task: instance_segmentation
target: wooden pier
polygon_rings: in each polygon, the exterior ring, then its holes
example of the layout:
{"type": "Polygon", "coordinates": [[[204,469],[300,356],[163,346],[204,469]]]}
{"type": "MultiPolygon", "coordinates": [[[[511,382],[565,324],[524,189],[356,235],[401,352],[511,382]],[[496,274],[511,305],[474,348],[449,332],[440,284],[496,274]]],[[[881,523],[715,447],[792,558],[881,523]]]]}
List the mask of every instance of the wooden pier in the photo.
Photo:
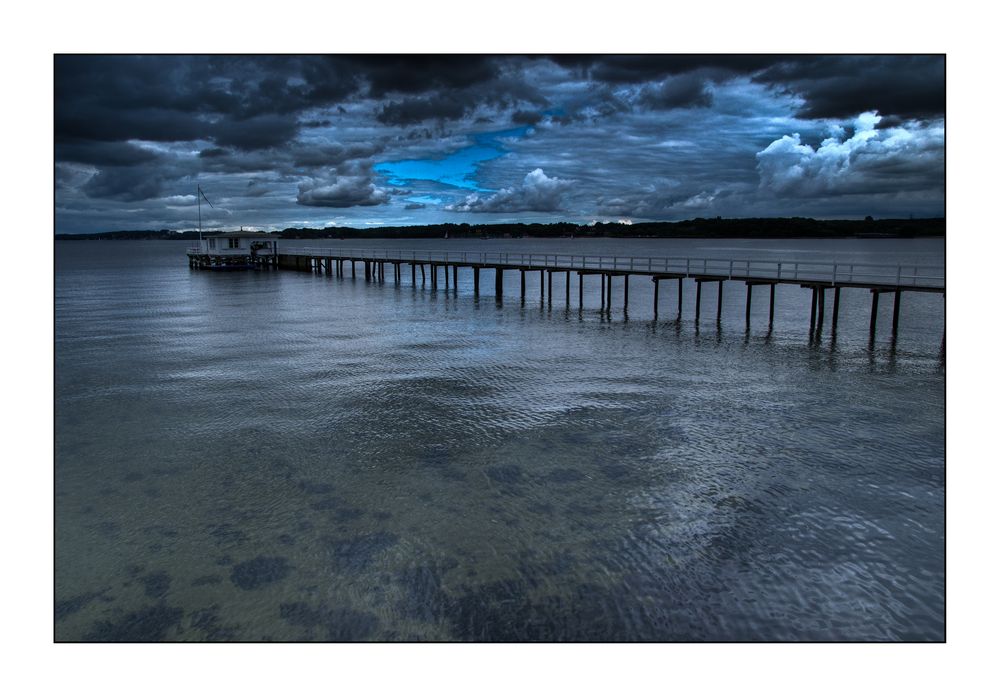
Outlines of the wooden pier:
{"type": "MultiPolygon", "coordinates": [[[[891,265],[789,261],[673,258],[491,252],[335,249],[337,248],[283,248],[261,267],[302,271],[344,277],[349,266],[350,277],[357,277],[359,266],[366,281],[385,282],[387,266],[396,285],[401,285],[405,267],[409,269],[410,283],[416,287],[418,268],[421,284],[430,284],[431,289],[458,287],[459,269],[471,269],[474,296],[480,296],[482,270],[494,273],[494,296],[502,302],[505,272],[519,273],[521,302],[525,302],[528,274],[538,273],[540,301],[553,304],[552,276],[565,275],[565,304],[571,305],[571,276],[576,275],[579,308],[583,309],[585,278],[598,276],[600,281],[601,312],[611,313],[614,288],[621,287],[622,311],[628,315],[630,277],[646,277],[653,283],[653,318],[660,314],[660,284],[677,282],[677,318],[682,317],[684,282],[695,282],[695,323],[701,322],[702,284],[717,284],[715,322],[721,324],[725,283],[738,283],[745,287],[745,323],[749,330],[755,287],[768,287],[768,327],[774,326],[775,289],[779,285],[794,285],[811,290],[809,336],[818,335],[824,325],[827,290],[834,294],[829,331],[836,334],[842,288],[869,289],[872,299],[869,333],[873,340],[876,331],[879,296],[887,292],[893,295],[892,337],[898,332],[903,291],[945,294],[945,271],[943,266],[891,265]]],[[[189,259],[197,256],[197,249],[189,250],[189,259]]]]}

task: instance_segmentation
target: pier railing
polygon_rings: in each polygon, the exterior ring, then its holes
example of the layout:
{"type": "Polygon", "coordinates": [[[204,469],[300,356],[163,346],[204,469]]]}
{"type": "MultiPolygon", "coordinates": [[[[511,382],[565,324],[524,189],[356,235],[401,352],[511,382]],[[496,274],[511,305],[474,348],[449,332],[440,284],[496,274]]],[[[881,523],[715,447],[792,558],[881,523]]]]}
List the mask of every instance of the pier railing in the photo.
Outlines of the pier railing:
{"type": "Polygon", "coordinates": [[[941,266],[902,264],[897,265],[842,262],[787,261],[707,258],[646,257],[471,251],[454,251],[326,248],[322,247],[287,247],[279,249],[279,254],[412,263],[470,264],[524,267],[582,271],[699,276],[734,280],[757,279],[771,279],[785,282],[850,283],[904,287],[909,286],[945,288],[945,269],[941,266]]]}

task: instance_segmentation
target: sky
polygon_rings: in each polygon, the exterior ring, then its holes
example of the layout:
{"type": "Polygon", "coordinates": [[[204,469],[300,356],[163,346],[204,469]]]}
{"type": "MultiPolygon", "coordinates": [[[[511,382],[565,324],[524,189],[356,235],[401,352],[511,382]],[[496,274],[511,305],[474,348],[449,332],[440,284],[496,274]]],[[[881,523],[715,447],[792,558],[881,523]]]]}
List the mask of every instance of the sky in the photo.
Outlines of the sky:
{"type": "Polygon", "coordinates": [[[197,56],[56,55],[54,69],[55,217],[57,233],[158,229],[197,230],[199,185],[214,207],[201,203],[203,229],[414,225],[438,223],[645,221],[719,217],[907,218],[944,216],[945,61],[942,55],[559,55],[548,56],[428,55],[197,56]]]}

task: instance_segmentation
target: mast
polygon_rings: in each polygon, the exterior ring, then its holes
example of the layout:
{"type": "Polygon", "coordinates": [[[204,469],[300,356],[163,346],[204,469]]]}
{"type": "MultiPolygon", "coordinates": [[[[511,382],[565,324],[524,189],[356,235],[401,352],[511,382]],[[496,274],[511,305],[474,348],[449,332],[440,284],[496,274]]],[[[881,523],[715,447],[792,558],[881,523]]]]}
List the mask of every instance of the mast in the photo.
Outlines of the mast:
{"type": "Polygon", "coordinates": [[[200,204],[203,197],[212,209],[215,206],[209,201],[204,193],[200,188],[200,183],[197,188],[198,209],[199,229],[199,245],[201,245],[202,239],[202,231],[201,208],[200,204]]]}

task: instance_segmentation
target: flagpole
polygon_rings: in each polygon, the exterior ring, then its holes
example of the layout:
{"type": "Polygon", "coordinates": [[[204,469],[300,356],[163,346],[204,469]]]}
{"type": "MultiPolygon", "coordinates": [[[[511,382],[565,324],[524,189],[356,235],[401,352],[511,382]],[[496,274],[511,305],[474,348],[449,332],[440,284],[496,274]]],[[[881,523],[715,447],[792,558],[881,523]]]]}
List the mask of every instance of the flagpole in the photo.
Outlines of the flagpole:
{"type": "Polygon", "coordinates": [[[199,229],[199,246],[201,246],[202,240],[202,233],[201,210],[200,206],[201,194],[200,186],[199,184],[196,196],[198,200],[198,207],[199,229]]]}

